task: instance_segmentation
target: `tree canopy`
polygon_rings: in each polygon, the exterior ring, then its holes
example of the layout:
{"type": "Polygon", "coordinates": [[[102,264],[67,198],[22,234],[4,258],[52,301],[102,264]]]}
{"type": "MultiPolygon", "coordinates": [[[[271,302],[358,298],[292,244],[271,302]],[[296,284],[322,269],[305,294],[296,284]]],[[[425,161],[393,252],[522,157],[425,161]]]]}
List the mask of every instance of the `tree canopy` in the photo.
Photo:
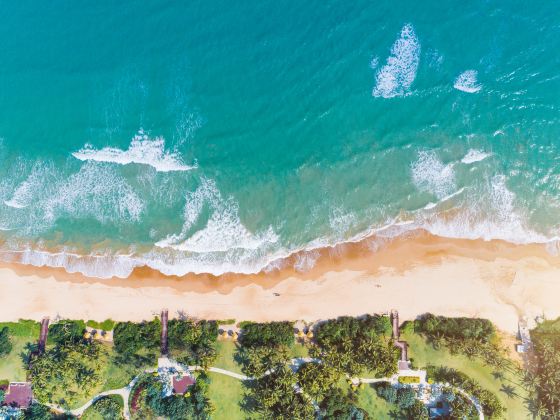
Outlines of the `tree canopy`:
{"type": "Polygon", "coordinates": [[[287,346],[291,346],[294,342],[294,338],[293,323],[285,321],[287,322],[280,322],[260,323],[248,322],[243,324],[240,340],[241,344],[246,347],[269,346],[278,346],[282,345],[287,346]]]}
{"type": "Polygon", "coordinates": [[[0,357],[8,355],[11,352],[12,348],[12,344],[10,338],[10,332],[8,327],[4,327],[0,329],[0,357]]]}

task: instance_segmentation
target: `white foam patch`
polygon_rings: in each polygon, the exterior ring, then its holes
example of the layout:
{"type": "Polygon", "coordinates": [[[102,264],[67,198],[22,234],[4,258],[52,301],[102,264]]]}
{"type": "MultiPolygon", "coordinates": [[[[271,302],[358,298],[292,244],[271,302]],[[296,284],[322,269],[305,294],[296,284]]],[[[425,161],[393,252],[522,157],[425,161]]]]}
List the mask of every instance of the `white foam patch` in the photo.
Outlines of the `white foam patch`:
{"type": "Polygon", "coordinates": [[[376,75],[376,84],[371,95],[375,97],[389,98],[398,96],[402,96],[409,92],[410,88],[416,77],[420,59],[421,45],[412,25],[407,23],[401,30],[400,35],[391,48],[391,55],[388,57],[385,65],[379,69],[376,75]]]}
{"type": "Polygon", "coordinates": [[[294,264],[295,270],[299,272],[306,272],[312,269],[319,258],[320,254],[316,249],[311,251],[302,252],[296,255],[296,260],[294,264]]]}
{"type": "Polygon", "coordinates": [[[198,253],[206,253],[227,252],[238,249],[249,250],[256,250],[265,244],[277,242],[278,238],[270,226],[266,231],[256,234],[249,231],[241,222],[238,215],[238,205],[232,198],[224,199],[212,180],[203,179],[200,187],[192,193],[187,194],[184,215],[184,224],[180,235],[172,235],[155,244],[160,247],[170,247],[177,250],[198,253]],[[190,232],[201,215],[202,209],[206,204],[210,210],[210,215],[204,227],[194,233],[190,232]]]}
{"type": "Polygon", "coordinates": [[[471,164],[485,159],[491,155],[492,154],[488,153],[478,150],[472,149],[467,152],[467,154],[462,158],[461,162],[467,164],[471,164]]]}
{"type": "Polygon", "coordinates": [[[178,153],[170,152],[165,150],[165,140],[161,137],[151,138],[141,130],[132,140],[127,150],[123,150],[111,147],[106,147],[100,150],[94,149],[91,145],[87,145],[82,149],[71,154],[76,158],[83,161],[92,161],[114,163],[122,165],[133,164],[131,163],[148,165],[160,172],[181,171],[186,171],[194,168],[194,166],[185,165],[178,153]]]}
{"type": "Polygon", "coordinates": [[[34,202],[34,200],[44,187],[44,186],[48,181],[46,180],[52,181],[52,177],[55,171],[53,166],[38,161],[33,167],[28,177],[21,183],[17,187],[9,200],[5,200],[4,202],[7,206],[18,209],[25,208],[34,202]]]}
{"type": "Polygon", "coordinates": [[[88,162],[81,167],[79,171],[61,182],[56,186],[56,190],[52,195],[45,197],[39,204],[44,212],[45,221],[53,222],[61,217],[83,218],[90,217],[103,223],[110,222],[134,222],[139,220],[144,208],[144,203],[122,176],[117,173],[114,169],[107,165],[94,162],[88,162]]]}
{"type": "Polygon", "coordinates": [[[455,176],[452,164],[443,164],[434,151],[420,151],[418,160],[411,165],[412,174],[412,178],[418,189],[431,193],[440,199],[445,197],[455,190],[455,176]]]}
{"type": "Polygon", "coordinates": [[[476,93],[480,91],[482,87],[477,80],[478,76],[478,72],[475,70],[467,70],[460,74],[455,80],[454,84],[454,88],[467,93],[476,93]]]}

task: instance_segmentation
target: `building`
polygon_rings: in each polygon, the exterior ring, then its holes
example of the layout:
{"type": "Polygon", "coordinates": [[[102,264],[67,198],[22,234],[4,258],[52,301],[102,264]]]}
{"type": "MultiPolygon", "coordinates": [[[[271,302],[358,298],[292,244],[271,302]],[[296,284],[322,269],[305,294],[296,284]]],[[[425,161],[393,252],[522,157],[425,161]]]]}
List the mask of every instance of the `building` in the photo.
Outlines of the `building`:
{"type": "Polygon", "coordinates": [[[174,375],[173,378],[173,393],[182,395],[186,393],[189,387],[195,384],[196,381],[195,378],[189,375],[182,375],[184,376],[174,375]]]}
{"type": "Polygon", "coordinates": [[[32,391],[31,384],[27,382],[13,382],[9,384],[9,385],[7,390],[5,394],[4,403],[5,404],[11,407],[15,407],[24,409],[28,408],[31,404],[33,399],[33,395],[32,391]]]}

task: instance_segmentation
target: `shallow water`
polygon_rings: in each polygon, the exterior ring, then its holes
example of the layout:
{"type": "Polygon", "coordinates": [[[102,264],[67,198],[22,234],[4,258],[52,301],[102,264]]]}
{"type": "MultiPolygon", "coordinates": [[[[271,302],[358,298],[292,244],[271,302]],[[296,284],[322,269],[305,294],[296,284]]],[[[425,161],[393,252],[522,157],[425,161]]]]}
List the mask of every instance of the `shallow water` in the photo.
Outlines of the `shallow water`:
{"type": "MultiPolygon", "coordinates": [[[[356,240],[373,233],[385,239],[419,227],[441,236],[508,240],[515,243],[542,242],[555,252],[560,212],[560,168],[558,164],[560,89],[560,30],[555,3],[536,5],[519,2],[456,2],[441,8],[439,3],[391,2],[249,2],[242,4],[208,1],[161,5],[154,1],[114,3],[101,1],[84,7],[60,1],[46,5],[15,1],[0,6],[4,24],[0,28],[0,208],[1,260],[56,266],[98,277],[127,276],[135,266],[147,265],[168,274],[254,272],[279,266],[278,260],[299,250],[356,240]]],[[[298,259],[298,270],[312,267],[316,254],[310,252],[298,259]]]]}

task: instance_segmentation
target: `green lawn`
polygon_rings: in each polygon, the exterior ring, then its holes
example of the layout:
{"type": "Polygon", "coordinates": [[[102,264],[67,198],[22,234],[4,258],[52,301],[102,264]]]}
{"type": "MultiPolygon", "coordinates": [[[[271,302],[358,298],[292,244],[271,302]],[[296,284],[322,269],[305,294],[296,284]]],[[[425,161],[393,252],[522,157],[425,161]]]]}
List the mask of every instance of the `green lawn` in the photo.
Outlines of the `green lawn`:
{"type": "Polygon", "coordinates": [[[293,346],[291,350],[291,354],[292,358],[304,358],[309,357],[309,351],[308,347],[303,344],[296,342],[293,346]]]}
{"type": "Polygon", "coordinates": [[[21,354],[24,350],[27,343],[36,343],[39,336],[40,325],[36,322],[27,320],[16,323],[0,323],[0,329],[7,326],[10,330],[10,337],[12,345],[12,350],[7,356],[0,358],[0,380],[5,379],[11,381],[25,381],[26,377],[26,372],[21,358],[21,354]]]}
{"type": "Polygon", "coordinates": [[[521,385],[521,378],[508,371],[503,371],[504,376],[503,380],[499,378],[493,368],[487,366],[477,359],[469,359],[465,356],[459,355],[453,355],[446,349],[435,350],[424,338],[417,334],[409,331],[403,331],[401,337],[408,342],[410,347],[409,355],[416,367],[422,368],[429,364],[439,366],[445,366],[459,370],[478,382],[483,387],[496,394],[500,401],[504,404],[507,409],[506,417],[511,420],[524,419],[532,418],[531,417],[524,403],[526,392],[521,385]]]}
{"type": "Polygon", "coordinates": [[[212,366],[238,373],[242,373],[241,370],[241,366],[235,361],[234,357],[237,350],[237,344],[231,340],[218,341],[216,346],[217,352],[217,356],[216,360],[212,364],[212,366]]]}
{"type": "Polygon", "coordinates": [[[243,419],[246,417],[243,412],[240,406],[244,392],[242,381],[223,375],[210,372],[209,375],[211,382],[209,389],[209,397],[215,409],[215,411],[212,417],[216,419],[243,419]]]}
{"type": "Polygon", "coordinates": [[[363,409],[369,414],[371,419],[384,419],[393,418],[388,414],[393,410],[395,410],[395,406],[387,402],[383,399],[377,396],[377,393],[372,385],[365,384],[365,388],[358,390],[358,406],[363,409]]]}

